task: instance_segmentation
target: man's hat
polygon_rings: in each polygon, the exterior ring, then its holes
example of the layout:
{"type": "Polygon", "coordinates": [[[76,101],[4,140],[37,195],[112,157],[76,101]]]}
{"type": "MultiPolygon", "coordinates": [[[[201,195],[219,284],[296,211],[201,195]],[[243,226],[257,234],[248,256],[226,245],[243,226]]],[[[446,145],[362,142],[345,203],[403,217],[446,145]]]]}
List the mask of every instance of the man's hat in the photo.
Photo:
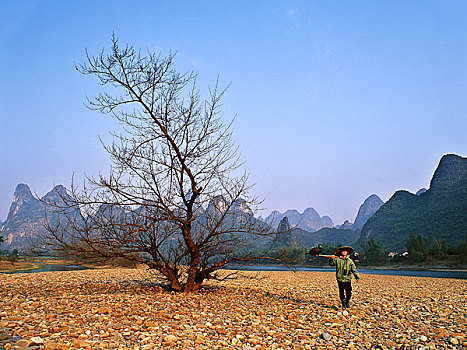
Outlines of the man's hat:
{"type": "Polygon", "coordinates": [[[342,246],[344,247],[337,248],[334,253],[335,256],[341,256],[343,251],[347,251],[349,256],[351,254],[355,251],[354,250],[352,247],[348,246],[342,246]]]}

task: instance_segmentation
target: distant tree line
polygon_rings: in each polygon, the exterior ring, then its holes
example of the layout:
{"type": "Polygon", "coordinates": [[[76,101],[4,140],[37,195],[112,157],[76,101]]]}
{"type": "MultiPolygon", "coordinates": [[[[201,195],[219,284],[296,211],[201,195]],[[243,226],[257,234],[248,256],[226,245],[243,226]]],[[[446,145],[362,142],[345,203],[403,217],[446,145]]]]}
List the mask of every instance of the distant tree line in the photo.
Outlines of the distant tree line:
{"type": "Polygon", "coordinates": [[[408,264],[430,262],[463,263],[467,263],[467,259],[464,252],[467,250],[467,235],[458,245],[448,244],[444,239],[438,238],[433,234],[431,237],[425,237],[420,234],[411,234],[406,237],[405,242],[406,254],[396,254],[393,258],[389,257],[389,250],[385,245],[378,241],[371,239],[363,243],[362,247],[361,262],[366,265],[382,265],[394,263],[404,263],[408,264]]]}
{"type": "MultiPolygon", "coordinates": [[[[419,234],[409,234],[405,241],[406,254],[396,253],[393,258],[389,256],[390,250],[381,242],[372,238],[355,248],[359,253],[359,263],[367,266],[371,265],[375,266],[390,265],[395,263],[400,264],[415,264],[427,262],[453,263],[455,264],[459,263],[463,264],[467,263],[467,257],[464,252],[467,251],[467,236],[457,245],[447,244],[444,239],[438,238],[434,235],[430,237],[424,237],[419,234]]],[[[266,264],[290,263],[291,264],[309,264],[313,266],[327,266],[328,260],[324,258],[307,256],[310,247],[304,247],[278,246],[270,249],[260,250],[251,253],[255,255],[259,255],[270,258],[270,260],[252,261],[253,263],[266,264]]],[[[323,242],[322,255],[332,255],[337,248],[343,246],[343,244],[331,245],[323,242]]]]}
{"type": "Polygon", "coordinates": [[[362,246],[361,262],[365,264],[378,265],[384,264],[388,258],[389,251],[386,246],[385,246],[380,242],[371,238],[371,239],[363,243],[362,246]]]}
{"type": "Polygon", "coordinates": [[[407,260],[410,262],[421,262],[437,260],[452,260],[465,263],[467,260],[465,256],[465,251],[467,247],[467,236],[464,236],[464,238],[457,246],[452,244],[448,245],[444,239],[438,239],[434,234],[430,237],[424,237],[421,235],[409,234],[405,241],[405,245],[408,253],[407,260]]]}

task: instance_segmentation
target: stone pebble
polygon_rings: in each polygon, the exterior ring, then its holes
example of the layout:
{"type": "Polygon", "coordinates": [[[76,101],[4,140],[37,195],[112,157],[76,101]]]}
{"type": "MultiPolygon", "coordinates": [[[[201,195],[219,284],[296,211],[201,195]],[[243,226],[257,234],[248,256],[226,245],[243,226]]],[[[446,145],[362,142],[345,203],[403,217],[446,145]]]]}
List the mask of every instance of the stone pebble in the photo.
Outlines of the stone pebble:
{"type": "Polygon", "coordinates": [[[201,350],[206,349],[453,349],[467,349],[467,306],[467,281],[463,280],[374,275],[362,274],[360,283],[355,283],[350,309],[343,311],[340,307],[334,274],[330,272],[243,272],[235,279],[220,281],[210,280],[198,294],[171,293],[164,290],[160,276],[143,269],[101,269],[93,270],[7,275],[0,275],[0,349],[146,349],[169,348],[201,350]]]}

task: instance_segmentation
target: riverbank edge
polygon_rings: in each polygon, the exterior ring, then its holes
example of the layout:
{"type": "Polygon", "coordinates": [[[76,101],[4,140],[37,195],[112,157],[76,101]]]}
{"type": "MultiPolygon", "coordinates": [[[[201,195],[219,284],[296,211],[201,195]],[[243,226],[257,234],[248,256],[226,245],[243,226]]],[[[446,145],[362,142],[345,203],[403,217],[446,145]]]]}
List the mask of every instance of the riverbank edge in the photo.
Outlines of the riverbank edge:
{"type": "MultiPolygon", "coordinates": [[[[62,259],[44,258],[41,259],[37,259],[30,261],[18,261],[13,265],[7,264],[8,268],[0,268],[0,273],[5,274],[9,274],[17,272],[21,272],[39,270],[43,269],[46,265],[57,265],[72,266],[77,264],[69,260],[62,259]]],[[[78,264],[89,269],[101,268],[112,267],[110,266],[100,266],[98,267],[87,264],[78,264]]]]}
{"type": "MultiPolygon", "coordinates": [[[[419,271],[434,271],[457,272],[467,272],[467,266],[463,267],[454,267],[438,265],[429,266],[425,267],[417,265],[389,265],[381,266],[363,265],[357,264],[357,269],[386,270],[396,270],[419,271]]],[[[20,266],[12,266],[12,268],[4,269],[0,269],[0,273],[12,273],[18,271],[30,271],[42,269],[44,264],[54,265],[58,264],[63,265],[76,265],[73,262],[61,259],[57,260],[51,259],[47,259],[44,261],[20,262],[16,264],[23,264],[20,266]]],[[[290,268],[299,267],[304,267],[316,269],[329,269],[329,266],[317,266],[302,264],[298,265],[291,265],[290,268]]],[[[112,266],[97,266],[86,264],[81,264],[79,265],[91,269],[99,269],[112,268],[112,266]]],[[[248,264],[243,266],[265,266],[260,264],[248,264]]],[[[134,268],[136,269],[141,268],[146,268],[143,266],[134,268]]],[[[237,268],[241,270],[242,265],[237,268]]],[[[276,265],[280,267],[285,265],[276,265]]],[[[274,264],[269,266],[275,266],[274,264]]],[[[236,265],[234,269],[237,269],[236,265]]]]}
{"type": "MultiPolygon", "coordinates": [[[[357,264],[357,269],[382,270],[396,270],[419,271],[435,271],[458,272],[467,272],[467,266],[460,267],[440,266],[441,265],[435,266],[424,267],[417,265],[387,265],[383,266],[377,265],[361,265],[357,264]]],[[[297,265],[276,265],[273,264],[265,266],[290,266],[290,268],[299,267],[303,267],[317,269],[330,269],[330,266],[316,266],[303,264],[297,265]]],[[[264,266],[266,265],[260,264],[249,264],[243,266],[264,266]]]]}
{"type": "Polygon", "coordinates": [[[16,266],[14,265],[10,268],[4,269],[0,269],[0,273],[11,273],[17,271],[29,271],[38,270],[42,268],[43,266],[40,264],[38,263],[28,262],[26,263],[18,263],[22,265],[16,266]]]}

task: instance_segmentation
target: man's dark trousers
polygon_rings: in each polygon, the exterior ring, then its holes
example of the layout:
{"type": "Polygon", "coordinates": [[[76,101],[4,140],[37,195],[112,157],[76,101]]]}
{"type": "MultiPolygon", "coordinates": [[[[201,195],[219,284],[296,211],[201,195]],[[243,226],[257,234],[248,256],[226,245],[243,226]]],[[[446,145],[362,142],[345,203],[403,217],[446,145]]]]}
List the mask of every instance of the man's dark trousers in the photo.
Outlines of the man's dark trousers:
{"type": "Polygon", "coordinates": [[[347,304],[350,299],[352,294],[352,287],[351,282],[345,282],[337,280],[339,289],[339,295],[341,300],[346,300],[347,304]]]}

